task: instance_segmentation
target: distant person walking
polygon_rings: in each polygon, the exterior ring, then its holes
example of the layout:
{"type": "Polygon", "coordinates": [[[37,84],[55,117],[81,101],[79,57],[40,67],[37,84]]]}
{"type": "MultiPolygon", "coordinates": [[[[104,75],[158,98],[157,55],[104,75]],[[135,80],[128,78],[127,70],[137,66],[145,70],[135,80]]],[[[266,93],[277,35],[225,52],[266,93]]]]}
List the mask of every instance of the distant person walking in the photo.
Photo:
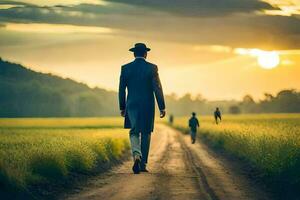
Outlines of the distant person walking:
{"type": "Polygon", "coordinates": [[[137,43],[134,47],[129,50],[134,53],[135,60],[123,66],[122,65],[119,87],[119,105],[121,112],[121,116],[125,117],[124,128],[130,128],[130,139],[132,152],[134,163],[132,169],[135,174],[142,172],[148,172],[146,167],[148,159],[149,148],[150,146],[151,132],[153,132],[154,124],[155,107],[154,94],[156,98],[160,112],[160,117],[162,118],[166,115],[164,97],[157,66],[146,61],[147,53],[151,49],[142,43],[137,43]],[[126,87],[128,92],[127,97],[126,96],[126,87]]]}
{"type": "Polygon", "coordinates": [[[169,124],[172,125],[173,125],[174,121],[174,115],[172,113],[169,117],[169,124]]]}
{"type": "Polygon", "coordinates": [[[196,140],[197,128],[200,127],[199,122],[196,116],[196,113],[194,112],[193,111],[192,116],[189,120],[190,133],[191,137],[192,144],[194,144],[196,140]]]}
{"type": "Polygon", "coordinates": [[[217,107],[214,113],[215,123],[218,124],[220,119],[220,122],[222,120],[221,115],[221,113],[218,107],[217,107]]]}

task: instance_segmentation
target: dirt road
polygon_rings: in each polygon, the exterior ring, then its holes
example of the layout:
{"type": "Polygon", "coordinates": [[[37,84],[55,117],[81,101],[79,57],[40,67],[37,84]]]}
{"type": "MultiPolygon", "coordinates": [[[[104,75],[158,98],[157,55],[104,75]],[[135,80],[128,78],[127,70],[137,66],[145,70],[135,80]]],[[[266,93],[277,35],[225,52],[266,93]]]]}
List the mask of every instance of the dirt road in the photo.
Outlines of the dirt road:
{"type": "Polygon", "coordinates": [[[66,195],[63,199],[74,200],[81,200],[85,199],[94,200],[98,199],[101,200],[156,200],[164,199],[185,200],[193,199],[210,200],[237,200],[260,199],[268,199],[264,193],[242,175],[236,173],[230,165],[211,152],[199,141],[195,145],[190,144],[190,138],[171,128],[162,124],[158,124],[152,138],[149,168],[150,173],[144,173],[137,175],[131,173],[132,160],[128,161],[105,174],[95,178],[88,183],[85,187],[79,188],[71,194],[66,195]]]}

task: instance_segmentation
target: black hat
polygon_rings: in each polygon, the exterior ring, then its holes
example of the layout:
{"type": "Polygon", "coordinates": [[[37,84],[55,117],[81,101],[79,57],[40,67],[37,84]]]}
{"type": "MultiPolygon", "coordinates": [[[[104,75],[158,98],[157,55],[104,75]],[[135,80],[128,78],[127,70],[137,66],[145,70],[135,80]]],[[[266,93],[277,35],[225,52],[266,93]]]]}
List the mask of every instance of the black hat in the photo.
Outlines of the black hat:
{"type": "Polygon", "coordinates": [[[132,52],[141,51],[150,51],[151,49],[147,47],[144,43],[136,43],[134,47],[128,50],[132,52]]]}

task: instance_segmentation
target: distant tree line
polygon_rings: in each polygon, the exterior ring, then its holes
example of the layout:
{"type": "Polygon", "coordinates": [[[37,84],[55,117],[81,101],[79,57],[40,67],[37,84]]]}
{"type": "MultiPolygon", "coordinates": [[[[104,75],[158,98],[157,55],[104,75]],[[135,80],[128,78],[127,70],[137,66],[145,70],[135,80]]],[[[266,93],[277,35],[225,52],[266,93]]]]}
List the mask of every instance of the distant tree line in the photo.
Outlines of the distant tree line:
{"type": "Polygon", "coordinates": [[[258,101],[255,101],[252,96],[248,95],[245,96],[242,101],[207,101],[200,96],[193,99],[189,93],[178,99],[175,95],[168,96],[167,99],[168,110],[172,112],[175,115],[185,115],[190,114],[193,110],[201,114],[212,114],[215,108],[219,107],[223,113],[239,114],[242,113],[300,113],[300,92],[296,90],[292,89],[287,89],[281,91],[274,95],[267,93],[264,94],[264,98],[258,101]]]}
{"type": "MultiPolygon", "coordinates": [[[[76,82],[70,79],[64,79],[55,75],[36,72],[20,65],[4,61],[0,57],[0,117],[65,117],[106,116],[114,116],[119,115],[117,92],[96,88],[90,88],[85,84],[76,82]]],[[[235,114],[242,113],[293,113],[300,112],[300,93],[292,89],[290,90],[282,90],[277,95],[265,94],[264,98],[256,103],[250,95],[245,96],[242,101],[207,101],[200,95],[193,97],[189,94],[179,97],[174,94],[167,95],[166,98],[168,113],[177,116],[189,115],[193,110],[199,114],[212,114],[215,108],[219,107],[223,113],[231,113],[235,114]]]]}
{"type": "Polygon", "coordinates": [[[0,117],[61,117],[76,116],[80,117],[85,116],[113,116],[118,113],[117,94],[118,93],[98,88],[90,88],[84,84],[76,82],[70,79],[64,79],[54,75],[35,72],[20,65],[7,62],[0,59],[0,117]]]}
{"type": "Polygon", "coordinates": [[[264,98],[256,103],[250,95],[246,95],[243,99],[243,101],[238,104],[238,105],[243,113],[299,113],[300,111],[300,92],[293,89],[286,89],[288,90],[283,90],[277,93],[277,95],[273,96],[272,94],[266,93],[264,94],[264,98]]]}

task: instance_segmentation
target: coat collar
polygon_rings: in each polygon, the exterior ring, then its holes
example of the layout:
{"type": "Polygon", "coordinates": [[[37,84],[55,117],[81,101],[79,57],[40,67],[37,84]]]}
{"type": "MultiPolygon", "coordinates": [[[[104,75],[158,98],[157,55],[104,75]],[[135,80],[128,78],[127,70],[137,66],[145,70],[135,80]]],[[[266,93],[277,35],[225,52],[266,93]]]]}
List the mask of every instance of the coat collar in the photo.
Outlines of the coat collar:
{"type": "Polygon", "coordinates": [[[147,60],[143,57],[135,57],[135,60],[147,60]]]}

